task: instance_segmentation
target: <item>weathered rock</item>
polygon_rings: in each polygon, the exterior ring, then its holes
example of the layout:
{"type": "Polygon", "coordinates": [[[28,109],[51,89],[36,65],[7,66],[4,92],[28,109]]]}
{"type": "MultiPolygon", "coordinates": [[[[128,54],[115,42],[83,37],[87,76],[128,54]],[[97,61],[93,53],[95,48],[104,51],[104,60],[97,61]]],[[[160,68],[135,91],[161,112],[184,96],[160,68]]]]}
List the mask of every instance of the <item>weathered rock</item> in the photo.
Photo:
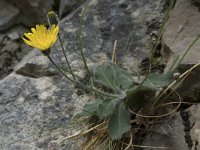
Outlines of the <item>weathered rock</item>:
{"type": "Polygon", "coordinates": [[[47,12],[51,10],[53,5],[53,0],[47,0],[49,1],[43,0],[33,0],[35,1],[29,0],[23,0],[17,1],[19,0],[13,0],[13,1],[15,4],[20,10],[20,14],[21,20],[20,18],[20,23],[22,23],[27,26],[34,26],[36,24],[46,23],[46,16],[47,12]]]}
{"type": "MultiPolygon", "coordinates": [[[[163,123],[156,125],[155,125],[152,130],[154,130],[148,134],[141,145],[145,146],[154,147],[156,150],[160,148],[155,148],[158,147],[166,147],[166,149],[183,150],[188,150],[188,147],[186,143],[185,144],[184,133],[184,129],[183,125],[182,120],[180,117],[179,112],[172,117],[168,119],[166,118],[163,122],[163,123]]],[[[149,150],[152,148],[144,148],[144,150],[149,150]]]]}
{"type": "MultiPolygon", "coordinates": [[[[162,53],[167,63],[166,71],[167,70],[174,64],[176,60],[175,66],[177,64],[185,52],[197,36],[198,38],[200,31],[200,23],[196,20],[199,20],[200,16],[200,14],[197,7],[193,5],[191,1],[189,0],[177,0],[176,4],[174,8],[166,26],[166,29],[163,36],[163,43],[164,45],[162,53]],[[177,57],[178,61],[176,61],[177,57]]],[[[185,80],[182,84],[179,90],[179,91],[182,96],[190,98],[190,100],[199,100],[200,96],[199,97],[200,86],[198,74],[199,74],[200,68],[198,67],[190,73],[190,74],[185,80]]],[[[200,54],[199,51],[200,44],[200,40],[198,40],[189,51],[186,55],[186,56],[181,63],[179,67],[179,69],[182,73],[188,69],[192,67],[193,64],[195,64],[199,63],[200,54]]]]}
{"type": "Polygon", "coordinates": [[[12,25],[16,25],[14,24],[18,23],[18,19],[20,11],[19,9],[11,4],[10,4],[3,0],[1,0],[0,3],[0,31],[5,30],[12,26],[12,25]]]}
{"type": "MultiPolygon", "coordinates": [[[[193,5],[192,4],[190,0],[177,0],[176,4],[168,21],[163,37],[163,43],[171,50],[166,52],[169,56],[168,61],[168,67],[171,66],[180,53],[181,56],[178,58],[182,58],[181,57],[185,51],[196,37],[199,35],[200,27],[200,23],[196,20],[199,20],[200,16],[200,14],[198,10],[198,8],[193,5]]],[[[199,63],[200,54],[199,51],[200,44],[200,40],[198,40],[195,44],[190,50],[187,54],[185,58],[182,62],[181,64],[195,64],[199,63]]]]}
{"type": "Polygon", "coordinates": [[[200,137],[200,119],[198,114],[200,113],[199,110],[200,112],[200,107],[199,105],[195,105],[191,107],[188,110],[188,112],[190,116],[190,120],[192,127],[191,125],[191,129],[190,133],[193,141],[194,148],[196,143],[197,146],[195,147],[198,149],[200,149],[200,143],[199,145],[200,137]]]}
{"type": "MultiPolygon", "coordinates": [[[[57,80],[48,77],[38,78],[39,79],[27,78],[16,74],[12,74],[1,80],[0,97],[0,108],[1,112],[0,123],[1,141],[0,145],[2,147],[8,144],[5,148],[10,150],[18,149],[22,150],[29,149],[31,150],[36,148],[39,149],[47,149],[49,141],[57,138],[53,136],[54,130],[61,129],[60,135],[65,134],[64,130],[65,130],[70,121],[71,107],[70,96],[70,92],[72,89],[69,84],[65,82],[60,80],[60,78],[56,79],[57,80]],[[16,143],[14,142],[20,140],[24,138],[24,141],[18,142],[16,143]],[[8,145],[11,143],[13,143],[12,145],[8,145]],[[55,83],[57,81],[58,85],[55,83]]],[[[65,146],[66,150],[68,148],[65,146]]]]}
{"type": "Polygon", "coordinates": [[[23,36],[24,32],[27,32],[27,28],[26,30],[23,26],[18,25],[20,26],[16,26],[11,29],[10,29],[5,32],[0,34],[0,79],[4,78],[6,76],[13,71],[13,67],[28,53],[28,51],[32,49],[33,48],[28,47],[23,41],[22,43],[21,37],[23,36]]]}
{"type": "MultiPolygon", "coordinates": [[[[23,51],[20,46],[21,44],[16,41],[14,41],[7,37],[6,33],[5,35],[0,35],[2,38],[2,40],[0,42],[0,49],[1,47],[0,54],[0,79],[4,78],[7,75],[13,70],[13,66],[18,62],[20,61],[24,54],[23,55],[23,51]]],[[[25,54],[27,53],[26,51],[25,54]]]]}
{"type": "Polygon", "coordinates": [[[46,16],[47,12],[51,10],[53,6],[54,3],[53,0],[45,1],[47,0],[33,0],[35,1],[29,0],[19,0],[21,1],[16,0],[12,0],[8,1],[4,0],[1,0],[0,3],[0,31],[4,31],[17,24],[21,24],[20,23],[27,26],[33,26],[36,24],[46,23],[46,16]]]}
{"type": "Polygon", "coordinates": [[[85,0],[60,0],[59,9],[59,17],[61,18],[63,15],[68,14],[80,6],[85,0]]]}
{"type": "MultiPolygon", "coordinates": [[[[162,147],[166,147],[170,149],[179,150],[188,150],[189,148],[185,140],[185,136],[186,134],[191,136],[192,143],[193,145],[193,149],[194,149],[196,141],[199,142],[200,132],[199,133],[200,125],[200,121],[199,116],[200,106],[198,105],[194,105],[185,111],[189,114],[189,124],[188,131],[184,131],[185,127],[184,122],[180,116],[179,112],[178,112],[172,117],[168,120],[163,122],[163,123],[157,125],[151,130],[153,130],[145,139],[142,144],[143,146],[162,147]]],[[[196,147],[198,150],[200,147],[200,146],[198,143],[196,147]]],[[[149,150],[152,148],[144,148],[144,150],[149,150]]]]}
{"type": "Polygon", "coordinates": [[[192,0],[192,3],[196,6],[197,6],[200,11],[200,0],[192,0]]]}
{"type": "MultiPolygon", "coordinates": [[[[20,72],[21,75],[13,73],[0,81],[0,109],[1,113],[0,122],[0,144],[3,145],[5,150],[24,149],[38,149],[42,150],[51,149],[69,149],[70,143],[59,145],[54,144],[53,140],[62,140],[62,137],[65,137],[70,133],[63,130],[68,128],[70,118],[73,113],[74,107],[82,105],[82,97],[77,95],[75,90],[72,84],[68,82],[60,75],[51,76],[42,73],[38,78],[32,78],[33,76],[26,75],[21,72],[25,71],[34,75],[34,77],[38,75],[37,70],[50,71],[53,67],[46,58],[38,51],[30,52],[15,68],[15,72],[20,72]],[[29,64],[36,66],[36,70],[26,69],[29,64]],[[62,129],[59,133],[51,129],[62,129]],[[23,140],[19,139],[26,138],[23,140]]],[[[83,49],[86,56],[90,68],[96,64],[105,61],[112,56],[112,52],[114,41],[118,40],[116,49],[117,53],[117,63],[121,64],[127,67],[132,55],[132,61],[140,61],[148,55],[145,42],[148,36],[146,32],[148,28],[147,24],[159,16],[162,9],[163,1],[157,0],[131,1],[127,0],[123,1],[119,0],[105,0],[99,1],[93,0],[89,0],[87,13],[84,17],[83,32],[83,49]],[[128,43],[128,48],[126,45],[129,32],[131,38],[128,43]],[[130,59],[123,60],[128,55],[130,59]]],[[[84,67],[78,50],[76,34],[79,28],[79,17],[84,7],[80,7],[61,22],[60,27],[61,37],[67,50],[67,54],[73,70],[79,75],[84,76],[84,67]]],[[[67,67],[58,42],[55,47],[52,48],[51,55],[54,60],[61,65],[67,67]]],[[[131,72],[135,72],[136,67],[132,67],[131,72]]],[[[75,150],[77,148],[71,148],[75,150]]]]}
{"type": "Polygon", "coordinates": [[[17,32],[13,32],[9,34],[8,33],[8,37],[12,40],[16,40],[20,39],[20,37],[18,33],[17,32]]]}

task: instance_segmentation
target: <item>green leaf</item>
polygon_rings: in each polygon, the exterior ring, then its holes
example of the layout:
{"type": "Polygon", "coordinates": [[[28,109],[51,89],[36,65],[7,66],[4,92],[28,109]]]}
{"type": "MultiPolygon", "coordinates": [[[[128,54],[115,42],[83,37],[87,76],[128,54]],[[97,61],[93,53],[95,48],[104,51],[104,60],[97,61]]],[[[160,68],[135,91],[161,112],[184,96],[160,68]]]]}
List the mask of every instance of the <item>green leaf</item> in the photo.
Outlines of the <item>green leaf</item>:
{"type": "Polygon", "coordinates": [[[131,85],[133,82],[131,75],[130,75],[125,71],[121,69],[116,65],[111,63],[107,63],[100,65],[96,67],[93,71],[94,81],[110,88],[116,91],[120,89],[124,90],[131,86],[131,85]]]}
{"type": "Polygon", "coordinates": [[[81,113],[79,114],[78,115],[78,116],[82,116],[94,114],[97,110],[97,108],[101,101],[100,100],[96,100],[96,101],[92,103],[86,104],[85,105],[81,113]]]}
{"type": "Polygon", "coordinates": [[[161,74],[153,73],[148,75],[146,80],[145,81],[143,85],[147,86],[151,88],[158,89],[158,88],[168,86],[173,80],[173,72],[169,72],[165,74],[161,74]]]}
{"type": "Polygon", "coordinates": [[[143,85],[139,87],[137,86],[135,86],[130,89],[125,93],[127,94],[126,105],[127,107],[132,109],[133,108],[138,108],[139,106],[139,108],[143,106],[145,103],[146,99],[155,95],[155,90],[150,88],[151,87],[148,87],[143,85]]]}
{"type": "Polygon", "coordinates": [[[123,134],[129,130],[130,130],[131,126],[130,121],[130,115],[126,109],[125,110],[124,104],[120,103],[122,104],[118,104],[115,111],[114,112],[109,121],[108,127],[109,135],[112,139],[116,139],[121,137],[123,134]]]}
{"type": "Polygon", "coordinates": [[[100,119],[104,119],[103,118],[108,116],[112,114],[115,108],[116,102],[113,101],[115,100],[110,99],[106,99],[108,100],[103,100],[102,103],[99,104],[97,109],[97,113],[100,119]]]}

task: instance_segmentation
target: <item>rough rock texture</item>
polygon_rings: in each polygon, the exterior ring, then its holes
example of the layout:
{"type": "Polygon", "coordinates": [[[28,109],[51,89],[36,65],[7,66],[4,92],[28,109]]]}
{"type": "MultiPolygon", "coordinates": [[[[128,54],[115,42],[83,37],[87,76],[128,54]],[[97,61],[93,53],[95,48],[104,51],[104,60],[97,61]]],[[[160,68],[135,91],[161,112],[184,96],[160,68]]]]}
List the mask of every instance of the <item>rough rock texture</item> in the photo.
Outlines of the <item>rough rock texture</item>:
{"type": "MultiPolygon", "coordinates": [[[[162,11],[163,1],[133,1],[129,0],[123,1],[111,1],[113,0],[105,1],[97,1],[93,0],[88,2],[86,13],[86,17],[85,15],[84,20],[83,31],[86,33],[82,35],[84,40],[83,42],[86,54],[90,57],[90,54],[98,51],[99,50],[108,54],[110,58],[112,55],[112,51],[114,44],[115,40],[117,40],[117,44],[116,48],[117,58],[118,63],[122,64],[127,63],[126,61],[130,62],[130,59],[127,59],[127,56],[131,56],[133,61],[134,65],[145,58],[149,55],[149,50],[146,48],[147,32],[149,33],[149,27],[152,31],[153,25],[160,22],[162,14],[158,14],[157,12],[162,11]],[[90,42],[90,39],[93,39],[93,42],[90,42]]],[[[78,19],[81,11],[83,11],[85,7],[76,10],[65,19],[63,19],[63,25],[69,27],[64,29],[67,34],[63,37],[67,38],[70,37],[70,41],[66,41],[66,45],[68,45],[68,50],[72,49],[71,45],[73,46],[77,38],[76,37],[77,28],[79,27],[79,23],[78,19]],[[70,20],[71,22],[67,21],[70,20]]],[[[132,72],[136,72],[136,68],[132,68],[132,72]]],[[[77,47],[74,49],[77,51],[77,47]]]]}
{"type": "MultiPolygon", "coordinates": [[[[170,56],[169,60],[168,65],[171,65],[175,60],[179,54],[181,54],[180,58],[184,52],[189,46],[192,42],[199,34],[200,28],[200,23],[196,20],[199,20],[200,16],[200,12],[199,12],[197,7],[194,6],[190,0],[177,0],[176,4],[170,17],[167,24],[166,29],[163,36],[164,44],[166,44],[166,46],[168,46],[171,51],[168,55],[170,56]]],[[[191,48],[184,60],[183,59],[182,64],[195,64],[199,62],[200,55],[199,50],[200,44],[200,40],[198,40],[195,45],[191,48]]]]}
{"type": "MultiPolygon", "coordinates": [[[[159,147],[166,147],[166,149],[169,148],[176,150],[188,150],[188,147],[186,143],[185,143],[183,127],[182,118],[181,120],[180,116],[178,112],[177,114],[170,118],[171,119],[166,119],[166,120],[162,122],[165,122],[154,126],[152,130],[154,131],[149,133],[147,137],[146,136],[143,142],[142,145],[146,146],[159,147]]],[[[149,150],[152,148],[144,148],[144,150],[149,150]]]]}
{"type": "Polygon", "coordinates": [[[199,114],[200,107],[199,105],[195,105],[188,109],[188,112],[191,117],[190,118],[191,125],[193,125],[191,129],[191,132],[190,132],[193,142],[194,146],[196,141],[198,142],[196,144],[198,145],[196,146],[198,150],[199,148],[200,150],[200,143],[199,145],[200,137],[200,122],[199,124],[200,119],[198,114],[199,114]]]}
{"type": "MultiPolygon", "coordinates": [[[[172,64],[174,64],[175,60],[177,59],[178,55],[180,55],[178,61],[176,62],[178,62],[195,38],[199,35],[200,31],[200,23],[196,20],[199,20],[200,16],[200,13],[197,7],[189,0],[177,0],[176,4],[168,21],[163,37],[163,44],[165,44],[165,46],[162,51],[163,55],[166,60],[168,69],[170,68],[172,64]]],[[[180,89],[181,96],[185,96],[190,97],[191,100],[199,100],[200,96],[199,97],[200,86],[198,74],[199,74],[200,69],[198,66],[198,68],[192,71],[192,72],[186,79],[183,83],[180,89]]],[[[199,50],[200,44],[200,40],[198,40],[189,51],[179,67],[181,72],[183,72],[190,68],[193,64],[196,64],[200,62],[199,60],[200,56],[199,50]]]]}
{"type": "MultiPolygon", "coordinates": [[[[7,144],[20,140],[24,139],[24,141],[15,143],[8,145],[6,149],[13,150],[17,149],[24,150],[29,149],[31,150],[36,148],[39,149],[47,149],[49,140],[55,139],[51,135],[43,140],[43,134],[50,134],[56,129],[63,129],[63,132],[60,132],[60,135],[65,134],[64,129],[69,123],[70,114],[70,110],[72,107],[70,102],[70,91],[73,89],[69,86],[65,86],[68,84],[58,79],[56,80],[51,78],[45,77],[37,79],[27,78],[23,77],[19,75],[11,74],[6,78],[1,81],[1,86],[0,90],[1,94],[0,109],[1,114],[0,121],[1,143],[0,143],[2,147],[7,144]],[[57,82],[60,85],[56,85],[57,82]],[[28,138],[30,135],[30,139],[28,138]]],[[[64,148],[67,149],[67,147],[64,148]]]]}
{"type": "MultiPolygon", "coordinates": [[[[69,134],[65,130],[69,124],[71,115],[74,113],[73,108],[79,104],[83,105],[81,97],[77,95],[73,85],[68,82],[56,73],[49,61],[38,51],[35,50],[28,53],[26,57],[22,60],[20,64],[15,67],[15,71],[0,81],[0,145],[6,150],[34,150],[44,150],[48,149],[59,150],[70,149],[69,146],[74,145],[70,143],[59,145],[51,141],[61,139],[69,134]]],[[[148,25],[161,18],[161,13],[164,2],[159,0],[138,0],[134,1],[130,0],[104,0],[100,1],[94,0],[89,0],[87,13],[84,18],[83,33],[83,46],[90,68],[96,62],[100,63],[107,60],[111,57],[114,41],[117,40],[117,62],[121,65],[127,66],[132,59],[134,65],[137,59],[139,61],[146,57],[149,53],[144,45],[147,38],[148,25]],[[126,45],[129,33],[131,38],[126,45]]],[[[63,20],[60,25],[61,31],[61,36],[68,51],[69,60],[74,71],[80,75],[84,75],[83,64],[80,60],[76,35],[79,25],[79,16],[85,7],[80,7],[63,20]]],[[[53,49],[51,55],[56,62],[62,61],[61,65],[66,65],[62,56],[56,52],[61,50],[58,42],[53,49]]],[[[131,67],[130,72],[134,74],[136,71],[136,67],[131,67]]],[[[71,149],[78,149],[72,147],[71,149]]]]}
{"type": "Polygon", "coordinates": [[[32,26],[39,23],[44,23],[46,19],[46,13],[50,10],[52,9],[53,4],[53,0],[49,0],[48,2],[45,0],[33,0],[35,1],[29,0],[11,0],[9,1],[5,0],[1,0],[0,3],[0,31],[3,31],[8,29],[14,25],[22,23],[21,24],[28,26],[32,26]]]}
{"type": "Polygon", "coordinates": [[[45,0],[8,0],[10,1],[5,0],[1,0],[0,3],[0,57],[0,79],[4,78],[7,75],[13,71],[13,66],[17,64],[28,51],[24,51],[24,49],[28,49],[26,45],[22,43],[21,38],[26,29],[25,30],[25,26],[35,26],[35,24],[44,23],[46,22],[46,13],[50,10],[51,10],[53,4],[53,0],[49,0],[48,2],[45,0]]]}
{"type": "MultiPolygon", "coordinates": [[[[152,130],[153,130],[145,139],[142,144],[143,145],[147,146],[162,147],[168,147],[169,149],[180,150],[188,150],[189,148],[185,141],[185,134],[187,134],[184,130],[185,126],[183,125],[183,121],[181,117],[179,112],[175,113],[170,119],[162,123],[155,126],[152,130]]],[[[190,129],[189,134],[191,135],[191,139],[193,143],[193,150],[194,149],[196,141],[199,141],[200,139],[200,133],[199,128],[200,130],[200,125],[199,121],[200,119],[198,113],[199,115],[200,106],[198,105],[194,105],[185,111],[189,114],[190,129]]],[[[198,143],[196,147],[198,150],[200,147],[200,146],[198,143]]],[[[144,150],[149,150],[152,148],[144,148],[144,150]]]]}
{"type": "Polygon", "coordinates": [[[192,0],[192,2],[197,8],[198,6],[199,11],[200,9],[200,0],[192,0]]]}
{"type": "Polygon", "coordinates": [[[23,27],[19,26],[14,28],[13,29],[1,34],[0,35],[0,79],[2,79],[6,76],[13,71],[13,68],[22,58],[31,48],[30,48],[21,41],[21,37],[25,31],[25,30],[23,27]]]}
{"type": "Polygon", "coordinates": [[[33,0],[35,1],[29,0],[23,0],[17,1],[19,0],[13,0],[15,5],[20,9],[20,15],[21,19],[20,22],[28,26],[32,26],[39,23],[45,23],[46,21],[46,16],[47,12],[51,10],[53,5],[53,0],[48,0],[48,2],[45,0],[33,0]]]}
{"type": "Polygon", "coordinates": [[[62,16],[65,16],[65,14],[68,14],[77,8],[79,7],[77,6],[79,6],[86,0],[60,0],[59,9],[59,17],[62,18],[62,16]]]}
{"type": "Polygon", "coordinates": [[[19,17],[19,14],[20,10],[12,5],[12,4],[7,3],[4,1],[0,1],[0,30],[2,30],[6,29],[12,25],[17,23],[17,17],[19,17]]]}

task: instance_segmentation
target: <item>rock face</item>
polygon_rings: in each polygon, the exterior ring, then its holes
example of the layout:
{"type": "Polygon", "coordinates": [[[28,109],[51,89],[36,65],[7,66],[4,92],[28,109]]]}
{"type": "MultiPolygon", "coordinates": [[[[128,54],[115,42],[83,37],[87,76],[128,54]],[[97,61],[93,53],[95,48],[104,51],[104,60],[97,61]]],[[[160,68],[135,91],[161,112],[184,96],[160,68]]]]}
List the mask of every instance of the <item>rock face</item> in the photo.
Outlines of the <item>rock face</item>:
{"type": "MultiPolygon", "coordinates": [[[[168,120],[168,119],[165,120],[163,124],[159,124],[152,128],[153,132],[149,133],[147,137],[144,140],[142,144],[142,145],[156,147],[164,147],[178,150],[188,150],[188,147],[186,143],[185,142],[184,135],[182,119],[180,117],[179,113],[178,113],[172,117],[168,120]]],[[[144,148],[144,150],[149,150],[152,148],[144,148]]]]}
{"type": "MultiPolygon", "coordinates": [[[[0,146],[7,150],[31,150],[35,149],[39,150],[54,149],[52,150],[77,149],[73,147],[73,143],[69,143],[58,145],[52,142],[68,135],[70,133],[64,130],[68,128],[74,108],[78,105],[75,101],[82,105],[82,98],[76,94],[76,90],[72,84],[68,82],[61,76],[57,74],[47,59],[38,51],[35,50],[28,53],[20,63],[15,67],[15,71],[0,81],[0,146]]],[[[87,3],[87,12],[84,17],[83,32],[83,45],[85,54],[90,67],[96,63],[100,63],[107,60],[111,57],[114,41],[117,40],[116,53],[117,51],[117,62],[125,67],[132,60],[134,65],[137,59],[139,61],[148,56],[148,51],[145,42],[147,38],[147,32],[149,32],[149,24],[152,28],[152,23],[156,23],[157,19],[159,24],[161,12],[165,1],[155,0],[103,0],[99,1],[95,0],[89,0],[87,3]]],[[[65,46],[68,51],[68,57],[74,72],[80,75],[84,75],[84,69],[78,50],[76,34],[80,25],[79,22],[79,16],[85,7],[80,7],[63,19],[60,24],[61,36],[65,46]]],[[[65,65],[62,54],[56,52],[61,50],[58,42],[53,49],[51,55],[56,62],[62,62],[58,65],[65,65]]],[[[134,74],[137,71],[135,66],[129,71],[134,74]]]]}
{"type": "MultiPolygon", "coordinates": [[[[193,148],[191,149],[200,149],[200,145],[195,141],[199,141],[200,132],[199,131],[200,125],[199,120],[200,120],[198,115],[199,113],[200,107],[199,105],[195,105],[193,106],[192,106],[186,110],[185,110],[189,115],[189,119],[188,117],[189,122],[189,126],[185,124],[188,124],[187,121],[182,119],[179,112],[174,115],[168,120],[161,124],[155,126],[152,130],[153,130],[145,139],[142,144],[147,146],[160,147],[166,147],[170,149],[183,150],[188,150],[189,148],[185,141],[185,137],[190,135],[191,137],[193,148]],[[184,131],[187,126],[187,131],[184,131]]],[[[144,148],[144,150],[149,150],[152,148],[144,148]]]]}
{"type": "MultiPolygon", "coordinates": [[[[200,16],[200,13],[197,7],[195,5],[194,6],[190,0],[177,0],[176,4],[170,17],[163,36],[164,44],[166,44],[166,46],[168,46],[171,51],[169,55],[170,55],[168,65],[171,65],[175,60],[178,56],[179,54],[183,55],[184,52],[189,46],[192,42],[199,34],[200,28],[200,23],[196,20],[199,20],[200,16]]],[[[195,44],[190,50],[185,58],[182,62],[182,64],[195,64],[199,63],[200,54],[199,51],[200,44],[200,40],[198,40],[195,44]]]]}
{"type": "Polygon", "coordinates": [[[200,9],[200,0],[192,0],[193,4],[197,7],[198,7],[199,11],[200,9]]]}
{"type": "Polygon", "coordinates": [[[19,16],[19,14],[20,10],[12,5],[8,3],[4,2],[6,1],[1,1],[0,4],[0,30],[2,30],[6,29],[12,25],[17,23],[17,19],[19,16]]]}
{"type": "MultiPolygon", "coordinates": [[[[178,62],[188,48],[191,43],[195,40],[195,38],[199,36],[200,30],[200,23],[196,20],[199,20],[200,16],[200,13],[197,7],[189,0],[177,0],[176,4],[174,8],[166,26],[166,29],[163,35],[163,42],[166,48],[167,49],[163,48],[163,56],[166,58],[167,66],[166,68],[170,68],[172,64],[174,64],[175,60],[179,57],[178,62]]],[[[186,96],[190,98],[192,99],[190,100],[199,100],[200,97],[198,93],[199,93],[200,89],[199,77],[198,76],[200,68],[199,67],[194,70],[190,74],[183,83],[180,89],[180,92],[182,96],[186,96]]],[[[199,60],[200,56],[199,50],[200,44],[200,40],[198,40],[189,51],[186,55],[186,56],[181,63],[180,67],[179,67],[181,72],[183,72],[190,68],[193,64],[196,64],[200,62],[199,60]]]]}
{"type": "Polygon", "coordinates": [[[9,31],[0,34],[0,79],[2,79],[6,76],[13,71],[13,66],[20,61],[25,54],[29,52],[27,51],[31,49],[21,41],[20,40],[21,37],[25,31],[24,27],[18,26],[9,31]]]}
{"type": "Polygon", "coordinates": [[[86,0],[60,0],[59,9],[59,16],[61,19],[63,15],[68,14],[74,10],[84,2],[86,0]]]}
{"type": "Polygon", "coordinates": [[[21,1],[16,0],[12,0],[8,1],[4,0],[1,0],[0,3],[0,31],[3,31],[8,29],[12,26],[18,24],[23,24],[27,26],[32,26],[39,23],[44,23],[46,18],[46,13],[50,10],[52,9],[53,4],[53,0],[49,0],[47,3],[45,0],[33,0],[35,1],[29,0],[19,0],[21,1]]]}
{"type": "Polygon", "coordinates": [[[46,13],[52,8],[53,4],[53,0],[49,0],[48,2],[45,0],[19,0],[21,1],[15,0],[1,0],[0,3],[0,57],[0,79],[4,78],[7,75],[13,71],[13,66],[20,61],[25,54],[24,49],[28,47],[21,43],[21,36],[22,38],[24,31],[25,33],[25,26],[35,26],[35,24],[43,23],[46,22],[46,13]]]}

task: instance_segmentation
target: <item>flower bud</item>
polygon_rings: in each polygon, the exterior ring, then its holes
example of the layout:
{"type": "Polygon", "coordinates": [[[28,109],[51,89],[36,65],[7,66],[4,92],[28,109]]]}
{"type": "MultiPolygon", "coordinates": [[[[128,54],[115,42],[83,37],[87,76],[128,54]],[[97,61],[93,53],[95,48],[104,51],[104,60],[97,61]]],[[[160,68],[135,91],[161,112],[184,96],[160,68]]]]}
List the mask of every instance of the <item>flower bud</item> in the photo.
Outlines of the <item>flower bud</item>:
{"type": "Polygon", "coordinates": [[[54,24],[57,25],[59,20],[57,15],[54,11],[50,11],[50,13],[49,11],[47,15],[47,19],[49,26],[50,26],[54,24]]]}

